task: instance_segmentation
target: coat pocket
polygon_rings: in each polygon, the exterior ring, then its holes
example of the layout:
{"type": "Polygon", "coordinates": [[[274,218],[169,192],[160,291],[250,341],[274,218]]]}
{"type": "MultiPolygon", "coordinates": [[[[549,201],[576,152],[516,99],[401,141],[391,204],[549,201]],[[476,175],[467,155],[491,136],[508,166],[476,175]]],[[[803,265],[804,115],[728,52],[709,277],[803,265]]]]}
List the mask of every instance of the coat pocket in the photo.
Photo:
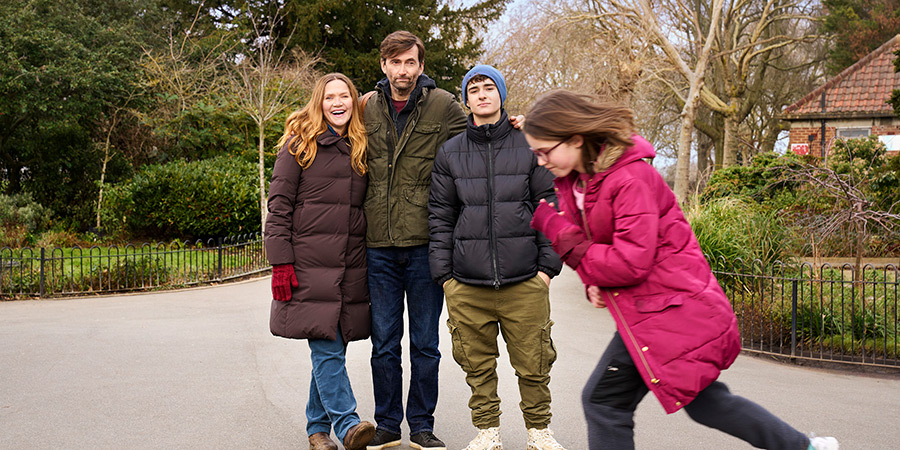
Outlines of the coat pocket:
{"type": "Polygon", "coordinates": [[[638,312],[643,313],[656,313],[661,312],[670,307],[678,306],[682,305],[684,300],[682,294],[677,294],[675,295],[655,295],[635,298],[635,307],[638,312]]]}
{"type": "Polygon", "coordinates": [[[428,204],[430,189],[430,184],[419,184],[408,187],[404,191],[404,196],[407,201],[412,204],[419,207],[425,208],[428,204]]]}

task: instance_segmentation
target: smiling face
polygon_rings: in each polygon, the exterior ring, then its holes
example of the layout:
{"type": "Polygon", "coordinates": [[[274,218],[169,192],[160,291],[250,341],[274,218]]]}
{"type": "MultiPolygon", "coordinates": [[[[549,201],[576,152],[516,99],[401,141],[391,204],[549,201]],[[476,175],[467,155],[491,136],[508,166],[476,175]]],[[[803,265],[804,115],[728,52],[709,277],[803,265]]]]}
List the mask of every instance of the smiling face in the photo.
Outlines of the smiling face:
{"type": "Polygon", "coordinates": [[[474,121],[476,125],[492,124],[496,122],[500,119],[502,102],[499,90],[493,80],[486,77],[478,81],[470,81],[466,89],[466,104],[472,112],[474,117],[474,121]]]}
{"type": "Polygon", "coordinates": [[[531,135],[526,133],[525,136],[528,143],[537,157],[539,165],[545,167],[556,177],[565,177],[574,170],[580,173],[585,173],[584,165],[581,160],[583,139],[581,135],[576,135],[564,140],[549,140],[537,138],[531,135]]]}
{"type": "Polygon", "coordinates": [[[392,90],[392,96],[394,100],[406,100],[415,87],[418,77],[423,73],[424,65],[419,59],[419,52],[417,46],[412,46],[408,50],[385,59],[381,59],[381,66],[382,70],[388,79],[392,90]]]}
{"type": "Polygon", "coordinates": [[[352,114],[353,102],[349,87],[343,80],[336,79],[328,82],[325,86],[322,108],[324,117],[326,121],[338,134],[343,135],[352,114]]]}

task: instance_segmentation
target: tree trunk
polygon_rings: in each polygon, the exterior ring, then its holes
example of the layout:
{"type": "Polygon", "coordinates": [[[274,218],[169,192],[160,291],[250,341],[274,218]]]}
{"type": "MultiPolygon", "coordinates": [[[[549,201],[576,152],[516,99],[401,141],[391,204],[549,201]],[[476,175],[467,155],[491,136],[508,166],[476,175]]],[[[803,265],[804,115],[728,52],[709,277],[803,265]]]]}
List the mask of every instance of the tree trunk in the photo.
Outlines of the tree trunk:
{"type": "Polygon", "coordinates": [[[739,145],[738,134],[738,124],[735,118],[729,114],[724,119],[724,146],[722,167],[729,167],[735,165],[737,161],[738,143],[739,145]]]}
{"type": "Polygon", "coordinates": [[[699,88],[695,94],[692,86],[690,95],[681,112],[681,128],[679,133],[678,144],[676,168],[675,189],[675,194],[679,203],[683,204],[688,194],[690,180],[691,152],[691,148],[694,125],[693,125],[696,112],[696,105],[699,98],[699,88]]]}
{"type": "Polygon", "coordinates": [[[96,225],[98,234],[101,226],[101,213],[103,193],[104,189],[105,175],[108,163],[110,160],[111,135],[117,124],[118,110],[113,115],[112,121],[109,125],[104,145],[104,155],[101,170],[101,174],[99,186],[98,201],[96,211],[96,225]]]}
{"type": "Polygon", "coordinates": [[[267,211],[267,198],[265,186],[264,154],[265,148],[265,134],[265,123],[262,122],[258,123],[259,133],[258,140],[259,138],[259,160],[258,164],[259,168],[260,205],[261,221],[261,229],[264,234],[265,230],[265,226],[267,211]]]}
{"type": "Polygon", "coordinates": [[[709,168],[709,155],[711,146],[704,143],[698,143],[697,148],[697,168],[698,172],[701,176],[705,175],[709,168]]]}
{"type": "Polygon", "coordinates": [[[100,178],[99,187],[98,201],[96,211],[96,227],[98,233],[101,226],[101,211],[104,187],[105,177],[105,173],[107,168],[107,164],[109,160],[109,145],[107,141],[103,162],[101,169],[101,174],[100,178]]]}

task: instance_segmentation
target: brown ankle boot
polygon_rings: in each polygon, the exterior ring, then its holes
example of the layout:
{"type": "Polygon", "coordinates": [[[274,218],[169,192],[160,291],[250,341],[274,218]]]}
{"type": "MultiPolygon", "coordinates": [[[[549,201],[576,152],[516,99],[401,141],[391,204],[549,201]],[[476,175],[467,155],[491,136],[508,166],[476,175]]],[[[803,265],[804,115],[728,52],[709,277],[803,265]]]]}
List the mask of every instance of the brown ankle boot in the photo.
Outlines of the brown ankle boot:
{"type": "Polygon", "coordinates": [[[375,426],[371,423],[366,421],[362,421],[349,429],[344,438],[343,443],[346,450],[365,450],[367,445],[371,440],[375,433],[375,426]]]}
{"type": "Polygon", "coordinates": [[[338,450],[337,444],[331,439],[329,433],[319,432],[313,434],[309,436],[309,440],[310,450],[338,450]]]}

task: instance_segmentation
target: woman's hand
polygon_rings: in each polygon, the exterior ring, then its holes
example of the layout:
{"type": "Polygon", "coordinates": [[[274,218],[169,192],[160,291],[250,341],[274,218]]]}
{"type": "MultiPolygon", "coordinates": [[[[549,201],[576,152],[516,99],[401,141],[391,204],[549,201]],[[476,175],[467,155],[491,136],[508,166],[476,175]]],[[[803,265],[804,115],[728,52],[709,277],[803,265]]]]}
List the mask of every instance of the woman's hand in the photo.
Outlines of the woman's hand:
{"type": "Polygon", "coordinates": [[[590,303],[594,305],[595,308],[606,308],[606,304],[601,295],[600,287],[596,286],[588,286],[586,290],[587,298],[590,303]]]}
{"type": "Polygon", "coordinates": [[[279,301],[287,301],[291,300],[291,290],[299,286],[293,264],[280,264],[272,266],[272,278],[271,282],[273,298],[279,301]]]}

